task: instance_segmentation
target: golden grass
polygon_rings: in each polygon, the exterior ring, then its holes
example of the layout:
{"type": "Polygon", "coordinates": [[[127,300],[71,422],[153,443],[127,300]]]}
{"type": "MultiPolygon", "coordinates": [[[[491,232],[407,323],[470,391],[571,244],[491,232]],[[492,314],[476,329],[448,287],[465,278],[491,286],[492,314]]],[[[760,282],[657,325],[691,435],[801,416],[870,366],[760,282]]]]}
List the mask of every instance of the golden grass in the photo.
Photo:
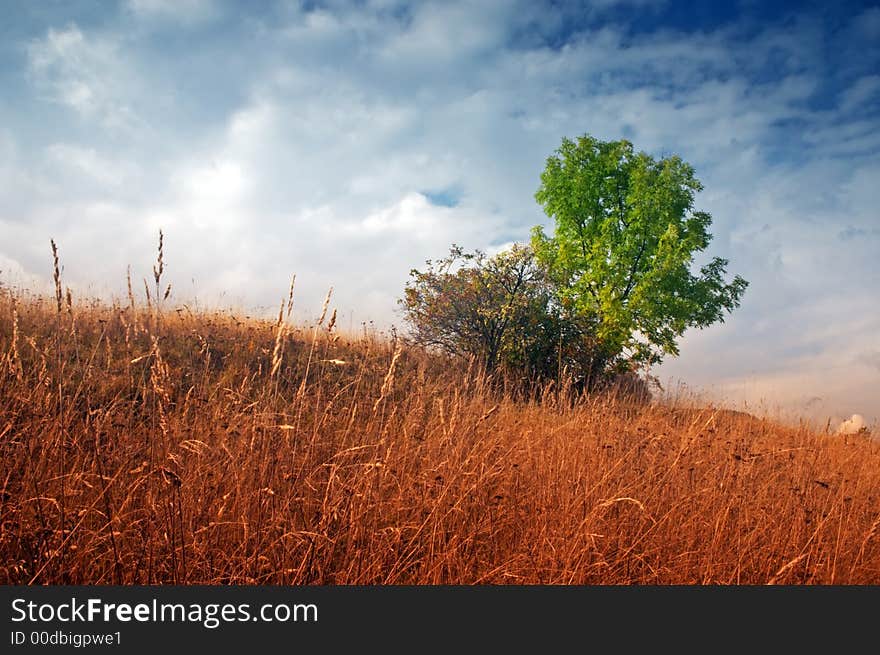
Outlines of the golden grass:
{"type": "Polygon", "coordinates": [[[0,291],[0,583],[11,584],[802,584],[880,584],[880,446],[862,436],[834,437],[712,407],[690,408],[671,401],[642,407],[605,394],[570,403],[565,392],[549,387],[537,401],[516,401],[480,373],[373,334],[341,335],[330,327],[315,324],[298,328],[289,324],[293,289],[276,322],[163,306],[160,260],[155,271],[156,291],[147,308],[139,308],[130,289],[127,306],[71,301],[62,309],[60,278],[52,300],[0,291]]]}

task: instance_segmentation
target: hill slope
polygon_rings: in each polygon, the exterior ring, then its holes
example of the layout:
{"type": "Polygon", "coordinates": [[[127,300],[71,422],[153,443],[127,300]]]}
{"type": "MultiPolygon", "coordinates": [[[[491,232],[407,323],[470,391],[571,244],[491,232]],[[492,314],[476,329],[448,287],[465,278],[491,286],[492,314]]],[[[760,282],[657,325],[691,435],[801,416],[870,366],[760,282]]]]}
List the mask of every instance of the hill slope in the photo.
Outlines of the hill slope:
{"type": "Polygon", "coordinates": [[[517,583],[631,584],[880,583],[880,447],[864,438],[827,436],[713,408],[691,409],[663,404],[636,406],[609,396],[593,396],[572,404],[550,388],[539,401],[517,402],[474,371],[373,336],[341,337],[324,325],[297,329],[222,313],[192,313],[185,308],[159,313],[155,307],[79,306],[21,298],[14,304],[8,292],[0,297],[0,583],[356,584],[517,583]]]}

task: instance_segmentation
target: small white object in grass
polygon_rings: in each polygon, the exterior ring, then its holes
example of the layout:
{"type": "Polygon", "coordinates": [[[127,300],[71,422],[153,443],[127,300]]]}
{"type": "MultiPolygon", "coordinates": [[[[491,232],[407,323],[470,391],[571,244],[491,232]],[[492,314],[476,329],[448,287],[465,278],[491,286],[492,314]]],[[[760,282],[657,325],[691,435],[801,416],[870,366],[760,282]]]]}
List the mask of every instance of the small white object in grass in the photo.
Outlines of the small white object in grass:
{"type": "Polygon", "coordinates": [[[852,417],[842,422],[838,427],[836,433],[841,435],[846,434],[856,434],[867,429],[867,424],[863,416],[859,414],[853,414],[852,417]]]}

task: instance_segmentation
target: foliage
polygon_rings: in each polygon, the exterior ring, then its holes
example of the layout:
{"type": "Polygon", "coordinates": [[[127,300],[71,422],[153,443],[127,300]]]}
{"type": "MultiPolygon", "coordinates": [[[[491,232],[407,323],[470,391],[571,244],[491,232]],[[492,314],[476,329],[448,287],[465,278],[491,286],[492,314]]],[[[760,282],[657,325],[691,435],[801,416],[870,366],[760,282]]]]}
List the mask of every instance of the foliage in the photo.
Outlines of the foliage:
{"type": "Polygon", "coordinates": [[[503,368],[528,380],[555,378],[565,371],[571,375],[586,376],[591,370],[604,368],[593,336],[594,326],[582,317],[567,316],[556,301],[556,295],[544,270],[537,264],[530,247],[515,245],[491,257],[481,252],[467,253],[457,246],[452,247],[448,256],[436,262],[428,260],[425,271],[412,270],[401,304],[412,330],[412,340],[420,345],[436,347],[450,354],[476,357],[489,371],[503,368]]]}
{"type": "Polygon", "coordinates": [[[738,275],[729,284],[723,280],[728,261],[717,256],[694,273],[690,270],[696,254],[706,249],[712,237],[708,230],[712,219],[708,213],[694,210],[694,197],[703,187],[694,174],[694,169],[675,155],[657,160],[644,153],[634,153],[632,144],[626,140],[603,142],[586,134],[575,141],[565,138],[560,148],[548,159],[535,198],[555,223],[555,233],[549,238],[539,226],[533,230],[532,246],[539,262],[546,267],[562,308],[596,325],[596,335],[611,358],[620,357],[634,363],[659,363],[664,354],[678,355],[677,339],[690,327],[702,328],[724,319],[724,314],[738,306],[748,283],[738,275]]]}

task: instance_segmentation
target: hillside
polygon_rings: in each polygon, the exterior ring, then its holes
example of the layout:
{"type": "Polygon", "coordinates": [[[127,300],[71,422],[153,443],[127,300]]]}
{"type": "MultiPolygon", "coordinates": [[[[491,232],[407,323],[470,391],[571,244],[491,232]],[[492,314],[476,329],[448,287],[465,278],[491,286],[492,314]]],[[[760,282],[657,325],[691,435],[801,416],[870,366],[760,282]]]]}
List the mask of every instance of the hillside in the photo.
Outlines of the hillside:
{"type": "Polygon", "coordinates": [[[326,316],[320,325],[290,327],[283,307],[281,323],[169,305],[162,310],[130,300],[122,305],[42,299],[0,292],[0,583],[7,584],[504,584],[854,584],[880,584],[880,445],[858,436],[834,437],[712,407],[693,409],[667,400],[641,406],[606,394],[571,401],[566,393],[550,386],[539,400],[517,401],[476,370],[438,358],[376,334],[340,335],[326,316]]]}

